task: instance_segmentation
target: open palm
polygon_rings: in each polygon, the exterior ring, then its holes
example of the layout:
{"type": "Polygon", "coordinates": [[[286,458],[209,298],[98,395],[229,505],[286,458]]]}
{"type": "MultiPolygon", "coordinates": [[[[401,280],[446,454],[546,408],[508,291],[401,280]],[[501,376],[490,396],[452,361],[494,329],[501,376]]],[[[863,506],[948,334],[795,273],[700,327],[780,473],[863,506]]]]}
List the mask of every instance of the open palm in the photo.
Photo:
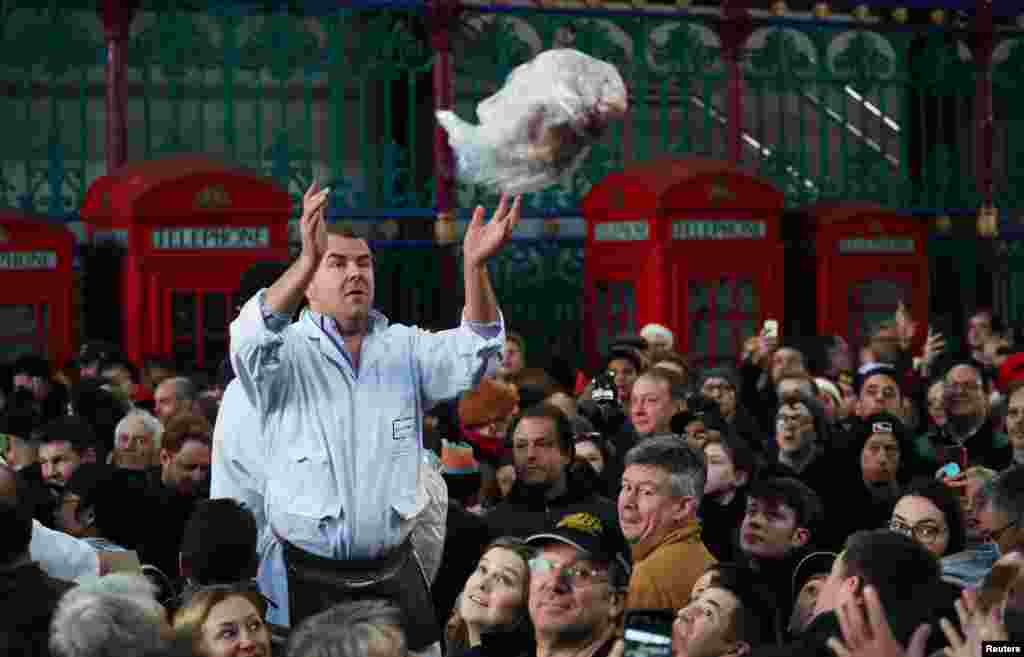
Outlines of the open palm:
{"type": "Polygon", "coordinates": [[[484,207],[478,206],[466,231],[463,243],[463,252],[466,265],[472,267],[481,266],[497,253],[510,238],[513,230],[520,217],[520,207],[521,197],[516,196],[510,208],[507,195],[502,195],[499,205],[490,221],[484,223],[484,207]]]}

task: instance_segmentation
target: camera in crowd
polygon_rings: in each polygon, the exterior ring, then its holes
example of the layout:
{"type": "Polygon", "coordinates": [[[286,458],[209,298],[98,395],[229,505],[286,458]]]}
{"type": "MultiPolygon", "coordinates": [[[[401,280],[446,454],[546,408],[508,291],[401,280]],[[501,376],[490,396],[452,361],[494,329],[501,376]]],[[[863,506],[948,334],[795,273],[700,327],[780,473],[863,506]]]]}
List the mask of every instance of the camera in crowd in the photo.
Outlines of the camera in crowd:
{"type": "Polygon", "coordinates": [[[616,433],[621,429],[626,419],[614,380],[614,374],[609,371],[603,371],[593,379],[592,392],[589,400],[585,399],[581,400],[578,405],[578,412],[593,424],[596,431],[607,437],[616,433]]]}

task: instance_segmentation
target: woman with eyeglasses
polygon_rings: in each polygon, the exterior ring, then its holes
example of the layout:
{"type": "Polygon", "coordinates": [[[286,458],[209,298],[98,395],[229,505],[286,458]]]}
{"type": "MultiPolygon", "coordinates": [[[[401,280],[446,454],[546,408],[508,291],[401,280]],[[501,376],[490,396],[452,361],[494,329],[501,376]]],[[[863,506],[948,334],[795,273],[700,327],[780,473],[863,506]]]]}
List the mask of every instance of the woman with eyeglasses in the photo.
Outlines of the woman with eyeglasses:
{"type": "Polygon", "coordinates": [[[961,505],[952,489],[947,485],[934,479],[922,477],[913,480],[906,488],[894,507],[888,528],[913,538],[939,558],[962,551],[966,542],[966,531],[961,505]]]}
{"type": "Polygon", "coordinates": [[[199,588],[188,595],[184,603],[174,615],[173,626],[176,633],[191,635],[196,654],[205,657],[271,657],[271,631],[265,620],[268,602],[250,582],[231,585],[217,585],[199,588]]]}
{"type": "Polygon", "coordinates": [[[518,538],[504,537],[495,540],[486,547],[475,569],[466,582],[447,627],[447,654],[469,656],[518,655],[533,644],[533,631],[529,617],[527,602],[530,580],[530,561],[535,551],[518,538]]]}

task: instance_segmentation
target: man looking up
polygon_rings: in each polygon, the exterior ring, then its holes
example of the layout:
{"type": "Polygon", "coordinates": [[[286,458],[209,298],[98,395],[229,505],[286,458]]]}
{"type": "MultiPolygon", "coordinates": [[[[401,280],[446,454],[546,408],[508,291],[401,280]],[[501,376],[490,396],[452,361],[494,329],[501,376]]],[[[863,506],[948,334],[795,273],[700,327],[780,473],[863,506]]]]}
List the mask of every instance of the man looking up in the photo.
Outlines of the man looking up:
{"type": "Polygon", "coordinates": [[[504,326],[485,265],[509,239],[519,216],[520,201],[503,198],[491,222],[484,223],[484,209],[478,206],[464,236],[463,249],[466,304],[460,328],[435,333],[393,324],[372,308],[375,289],[373,256],[366,241],[347,230],[328,230],[324,213],[329,191],[313,185],[305,194],[300,225],[302,252],[286,272],[270,287],[249,300],[231,326],[231,362],[250,405],[256,409],[261,423],[260,435],[226,435],[228,441],[264,440],[266,450],[243,450],[258,457],[247,468],[254,480],[265,479],[266,542],[260,579],[278,590],[286,587],[291,625],[355,594],[390,598],[404,608],[410,650],[423,650],[440,638],[426,580],[415,561],[409,536],[426,504],[427,495],[418,495],[424,410],[473,386],[505,342],[504,326]],[[375,585],[354,590],[349,575],[353,569],[378,575],[375,585]],[[310,304],[296,323],[290,320],[304,296],[310,304]]]}

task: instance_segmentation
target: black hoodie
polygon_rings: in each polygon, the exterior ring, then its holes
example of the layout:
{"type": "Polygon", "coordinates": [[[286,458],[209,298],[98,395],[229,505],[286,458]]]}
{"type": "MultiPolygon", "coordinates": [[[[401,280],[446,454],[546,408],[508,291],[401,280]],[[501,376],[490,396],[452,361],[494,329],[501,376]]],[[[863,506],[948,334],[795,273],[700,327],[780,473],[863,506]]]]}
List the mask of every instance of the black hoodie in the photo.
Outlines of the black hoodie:
{"type": "Polygon", "coordinates": [[[592,513],[608,526],[613,527],[621,534],[617,516],[617,508],[613,501],[601,495],[602,483],[598,475],[589,464],[577,464],[566,467],[566,491],[561,495],[552,499],[546,498],[547,487],[527,486],[521,480],[516,482],[506,498],[487,515],[485,520],[492,538],[507,536],[523,538],[553,529],[561,518],[571,513],[582,512],[592,513]]]}
{"type": "Polygon", "coordinates": [[[813,550],[809,547],[795,549],[781,559],[767,559],[759,560],[755,563],[748,558],[745,565],[754,573],[756,591],[761,599],[763,609],[774,609],[775,617],[771,623],[775,636],[764,637],[764,642],[779,645],[785,641],[786,631],[795,600],[793,589],[793,578],[797,565],[813,550]]]}

